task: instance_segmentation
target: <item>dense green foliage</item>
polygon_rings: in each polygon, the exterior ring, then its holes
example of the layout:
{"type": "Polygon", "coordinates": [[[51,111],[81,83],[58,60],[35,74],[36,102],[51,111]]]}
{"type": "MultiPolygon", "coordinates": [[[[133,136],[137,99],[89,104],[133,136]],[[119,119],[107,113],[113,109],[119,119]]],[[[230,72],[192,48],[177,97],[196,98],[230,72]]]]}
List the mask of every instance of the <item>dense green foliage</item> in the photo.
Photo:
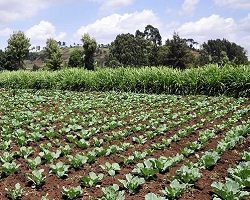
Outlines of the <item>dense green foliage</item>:
{"type": "Polygon", "coordinates": [[[33,69],[31,70],[46,69],[57,70],[61,68],[64,61],[64,67],[75,68],[79,68],[84,67],[89,70],[94,70],[96,64],[106,67],[116,68],[119,67],[136,67],[167,66],[176,69],[187,69],[206,65],[207,64],[215,64],[222,65],[226,64],[239,65],[248,65],[249,63],[246,50],[242,46],[224,39],[209,40],[198,47],[198,42],[191,38],[181,38],[175,31],[172,37],[163,42],[159,29],[149,24],[145,27],[144,31],[136,30],[135,34],[127,33],[118,34],[112,43],[107,45],[101,44],[97,44],[95,38],[91,38],[87,32],[80,38],[83,43],[82,50],[75,46],[72,49],[65,46],[60,46],[61,43],[51,38],[47,39],[45,51],[41,51],[39,46],[39,52],[34,52],[35,47],[30,49],[33,52],[29,52],[30,43],[22,31],[19,31],[13,34],[8,41],[8,45],[5,51],[0,50],[0,69],[15,70],[22,68],[33,69]],[[24,67],[24,59],[26,59],[24,67]]]}
{"type": "Polygon", "coordinates": [[[223,62],[231,62],[236,65],[241,64],[246,64],[248,63],[248,59],[245,51],[244,48],[236,44],[225,39],[221,40],[222,39],[217,39],[215,40],[208,40],[208,42],[203,44],[202,46],[200,59],[202,65],[210,63],[218,63],[223,64],[223,62]]]}
{"type": "Polygon", "coordinates": [[[5,54],[7,59],[6,58],[7,63],[5,64],[6,69],[11,70],[15,70],[19,69],[23,67],[23,63],[24,59],[28,56],[29,52],[30,43],[30,39],[28,39],[22,31],[18,31],[18,32],[12,34],[8,40],[8,45],[6,48],[5,54]]]}
{"type": "Polygon", "coordinates": [[[112,67],[116,67],[120,65],[128,66],[131,65],[136,66],[140,66],[146,64],[146,58],[143,51],[143,48],[140,46],[143,45],[142,40],[141,40],[137,38],[132,34],[129,33],[125,34],[121,34],[117,36],[114,42],[112,42],[110,49],[110,60],[109,65],[112,67]]]}
{"type": "Polygon", "coordinates": [[[61,68],[61,65],[63,61],[62,58],[62,54],[60,50],[59,46],[56,40],[52,38],[49,38],[46,43],[46,50],[45,48],[46,57],[45,62],[47,67],[52,70],[57,70],[61,68]]]}
{"type": "Polygon", "coordinates": [[[65,69],[54,72],[43,71],[33,72],[22,71],[12,72],[4,72],[0,74],[0,87],[4,88],[20,88],[43,89],[59,89],[64,90],[91,91],[124,91],[150,93],[181,94],[194,94],[217,95],[225,95],[237,97],[239,96],[246,97],[250,97],[250,66],[240,66],[236,67],[231,65],[226,65],[222,67],[218,67],[217,65],[208,65],[204,67],[184,70],[172,69],[163,67],[139,68],[129,68],[107,69],[96,71],[89,71],[82,69],[65,69]]]}
{"type": "Polygon", "coordinates": [[[111,43],[109,59],[109,66],[116,67],[120,65],[127,66],[157,66],[163,64],[162,60],[163,60],[161,56],[166,56],[162,52],[163,50],[167,52],[167,49],[161,48],[162,43],[162,39],[159,30],[151,25],[146,25],[144,32],[137,30],[135,35],[129,33],[125,34],[121,34],[117,35],[116,39],[111,43]]]}
{"type": "Polygon", "coordinates": [[[182,38],[176,33],[175,32],[172,39],[167,39],[165,44],[168,49],[168,53],[164,64],[171,66],[174,68],[184,69],[190,67],[194,66],[196,64],[195,61],[195,56],[190,50],[187,44],[187,40],[182,38]]]}
{"type": "Polygon", "coordinates": [[[79,67],[80,67],[80,68],[84,66],[84,63],[83,54],[82,50],[78,49],[73,49],[70,53],[70,55],[68,63],[68,67],[72,68],[79,67]]]}
{"type": "Polygon", "coordinates": [[[6,69],[7,67],[7,58],[6,53],[2,50],[0,48],[0,70],[6,69]]]}
{"type": "Polygon", "coordinates": [[[94,70],[94,54],[97,48],[97,43],[95,39],[90,37],[89,34],[84,34],[82,37],[81,41],[83,42],[84,54],[84,58],[85,68],[89,70],[94,70]]]}

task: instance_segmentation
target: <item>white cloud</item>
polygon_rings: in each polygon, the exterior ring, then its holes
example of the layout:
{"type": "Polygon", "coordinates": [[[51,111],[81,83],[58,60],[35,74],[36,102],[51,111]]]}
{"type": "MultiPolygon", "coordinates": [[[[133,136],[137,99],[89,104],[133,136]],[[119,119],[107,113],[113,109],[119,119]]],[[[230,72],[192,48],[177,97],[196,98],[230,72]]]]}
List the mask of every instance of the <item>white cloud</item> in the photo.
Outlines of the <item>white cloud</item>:
{"type": "Polygon", "coordinates": [[[250,49],[250,38],[248,35],[250,28],[250,14],[244,18],[238,21],[236,21],[232,18],[224,18],[218,15],[213,14],[209,17],[205,18],[201,18],[201,19],[195,22],[191,22],[185,23],[175,30],[179,33],[180,37],[188,38],[192,38],[194,39],[201,44],[204,42],[206,42],[210,39],[220,39],[224,38],[229,40],[230,42],[234,42],[242,46],[246,49],[250,49]]]}
{"type": "Polygon", "coordinates": [[[43,0],[31,0],[33,1],[28,0],[24,0],[20,1],[21,0],[0,0],[0,22],[5,23],[6,23],[19,19],[23,19],[28,18],[32,16],[37,13],[40,9],[46,8],[49,4],[49,0],[41,1],[43,0]]]}
{"type": "Polygon", "coordinates": [[[248,0],[214,0],[215,3],[220,6],[225,6],[236,9],[250,9],[250,1],[248,0]]]}
{"type": "Polygon", "coordinates": [[[30,18],[35,15],[42,9],[48,8],[49,6],[60,3],[61,4],[65,2],[70,2],[70,0],[0,0],[0,23],[8,23],[17,20],[30,18]]]}
{"type": "Polygon", "coordinates": [[[196,8],[199,3],[199,0],[185,0],[182,5],[182,9],[180,13],[181,14],[193,15],[196,8]]]}
{"type": "Polygon", "coordinates": [[[245,31],[249,33],[250,31],[250,12],[247,16],[239,21],[239,27],[241,31],[245,31]]]}
{"type": "Polygon", "coordinates": [[[0,36],[10,36],[13,32],[14,31],[9,28],[5,28],[5,29],[0,30],[0,36]]]}
{"type": "Polygon", "coordinates": [[[144,28],[149,24],[150,24],[160,29],[161,24],[157,16],[153,11],[149,10],[144,10],[141,12],[127,13],[123,15],[117,14],[113,14],[96,21],[93,23],[86,26],[83,26],[76,32],[75,37],[80,39],[84,33],[88,33],[93,37],[100,43],[109,43],[114,40],[117,35],[123,33],[132,33],[134,34],[137,29],[144,31],[144,28]]]}
{"type": "Polygon", "coordinates": [[[192,37],[197,39],[195,40],[205,41],[203,40],[210,39],[222,38],[223,37],[229,39],[233,39],[236,34],[235,32],[236,28],[236,22],[231,18],[224,18],[218,15],[214,14],[207,18],[202,18],[199,20],[195,22],[191,22],[185,23],[180,27],[177,30],[178,33],[184,37],[192,37]]]}
{"type": "Polygon", "coordinates": [[[47,39],[49,38],[53,38],[58,41],[60,41],[64,39],[66,35],[66,33],[64,32],[60,32],[58,35],[56,32],[56,27],[49,22],[47,21],[42,21],[37,25],[35,25],[28,30],[26,32],[26,36],[30,38],[33,45],[43,45],[45,44],[47,39]]]}

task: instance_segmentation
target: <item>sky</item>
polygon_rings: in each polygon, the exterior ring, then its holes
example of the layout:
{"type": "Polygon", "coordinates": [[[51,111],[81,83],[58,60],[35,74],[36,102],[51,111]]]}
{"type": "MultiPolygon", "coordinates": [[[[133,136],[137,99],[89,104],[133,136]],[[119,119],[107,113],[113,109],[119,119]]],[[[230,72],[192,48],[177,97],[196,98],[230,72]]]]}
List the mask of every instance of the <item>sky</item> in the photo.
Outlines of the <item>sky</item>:
{"type": "Polygon", "coordinates": [[[250,60],[250,0],[0,0],[0,48],[3,49],[7,46],[7,41],[14,31],[23,31],[30,40],[32,46],[46,46],[46,39],[53,38],[58,41],[65,42],[67,46],[75,44],[82,44],[81,39],[84,33],[89,33],[91,37],[95,38],[99,44],[108,44],[115,40],[117,35],[123,33],[130,33],[134,34],[136,30],[144,31],[145,27],[150,24],[159,29],[164,44],[166,39],[171,39],[174,32],[178,33],[181,38],[192,38],[201,45],[211,39],[226,39],[240,45],[245,48],[250,60]]]}

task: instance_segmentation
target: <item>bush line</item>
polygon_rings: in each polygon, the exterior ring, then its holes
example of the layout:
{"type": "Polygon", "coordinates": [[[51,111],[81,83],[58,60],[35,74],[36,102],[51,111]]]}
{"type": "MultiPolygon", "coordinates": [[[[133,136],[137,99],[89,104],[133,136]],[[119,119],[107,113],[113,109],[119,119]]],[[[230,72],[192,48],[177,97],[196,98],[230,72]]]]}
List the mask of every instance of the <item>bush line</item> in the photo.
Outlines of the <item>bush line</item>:
{"type": "Polygon", "coordinates": [[[188,95],[208,95],[210,96],[223,95],[235,97],[250,97],[250,66],[241,65],[239,66],[225,65],[220,67],[215,64],[211,64],[204,67],[189,69],[182,71],[181,70],[164,67],[127,68],[108,69],[103,69],[96,71],[89,71],[82,69],[73,68],[69,69],[64,69],[52,72],[46,71],[28,72],[30,71],[16,71],[12,72],[6,71],[0,73],[0,88],[25,89],[51,89],[62,90],[85,91],[112,91],[125,92],[167,94],[188,95]]]}

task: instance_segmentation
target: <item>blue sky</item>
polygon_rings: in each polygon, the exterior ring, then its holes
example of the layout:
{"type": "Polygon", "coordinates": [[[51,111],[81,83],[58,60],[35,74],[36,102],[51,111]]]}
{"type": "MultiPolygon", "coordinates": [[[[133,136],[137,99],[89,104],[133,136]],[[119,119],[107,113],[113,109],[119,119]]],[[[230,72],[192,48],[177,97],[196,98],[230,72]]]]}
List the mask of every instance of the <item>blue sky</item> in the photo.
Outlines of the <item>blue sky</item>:
{"type": "Polygon", "coordinates": [[[21,30],[29,37],[33,46],[45,46],[46,40],[51,37],[57,40],[66,42],[66,45],[81,44],[80,40],[83,34],[87,32],[100,43],[107,44],[114,40],[117,35],[123,33],[134,33],[138,29],[143,31],[146,25],[151,24],[159,29],[164,42],[167,39],[172,37],[175,30],[181,37],[192,38],[200,44],[210,39],[225,38],[242,46],[248,51],[248,55],[250,55],[250,0],[21,0],[0,0],[0,48],[4,49],[7,45],[7,41],[11,34],[15,31],[21,30]]]}

